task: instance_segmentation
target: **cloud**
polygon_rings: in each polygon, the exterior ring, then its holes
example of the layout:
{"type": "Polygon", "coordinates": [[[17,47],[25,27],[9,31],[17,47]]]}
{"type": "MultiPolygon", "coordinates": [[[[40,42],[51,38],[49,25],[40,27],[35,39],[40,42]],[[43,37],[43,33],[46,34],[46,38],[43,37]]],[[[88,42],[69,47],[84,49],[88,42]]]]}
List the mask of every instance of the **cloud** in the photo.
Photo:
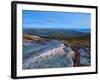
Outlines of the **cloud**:
{"type": "Polygon", "coordinates": [[[50,22],[55,22],[58,21],[54,18],[48,18],[47,21],[50,22]]]}
{"type": "Polygon", "coordinates": [[[44,22],[40,20],[28,20],[23,22],[26,24],[44,24],[44,22]]]}
{"type": "Polygon", "coordinates": [[[43,22],[39,21],[33,21],[30,23],[37,24],[45,24],[43,22]]]}
{"type": "Polygon", "coordinates": [[[24,21],[24,23],[29,24],[41,24],[39,25],[51,23],[55,23],[57,20],[53,18],[48,18],[46,19],[45,17],[44,19],[36,20],[28,20],[24,21]]]}

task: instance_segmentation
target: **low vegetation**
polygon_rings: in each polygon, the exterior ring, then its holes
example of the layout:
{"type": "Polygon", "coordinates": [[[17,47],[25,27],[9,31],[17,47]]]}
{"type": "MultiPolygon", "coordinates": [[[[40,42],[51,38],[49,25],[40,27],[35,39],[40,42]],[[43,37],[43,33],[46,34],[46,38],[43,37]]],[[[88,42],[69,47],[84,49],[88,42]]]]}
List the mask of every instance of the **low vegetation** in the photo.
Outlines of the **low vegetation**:
{"type": "Polygon", "coordinates": [[[71,38],[66,40],[64,40],[68,42],[70,46],[79,45],[87,47],[90,47],[90,39],[88,38],[82,37],[84,38],[80,37],[82,38],[78,37],[76,38],[71,38]]]}

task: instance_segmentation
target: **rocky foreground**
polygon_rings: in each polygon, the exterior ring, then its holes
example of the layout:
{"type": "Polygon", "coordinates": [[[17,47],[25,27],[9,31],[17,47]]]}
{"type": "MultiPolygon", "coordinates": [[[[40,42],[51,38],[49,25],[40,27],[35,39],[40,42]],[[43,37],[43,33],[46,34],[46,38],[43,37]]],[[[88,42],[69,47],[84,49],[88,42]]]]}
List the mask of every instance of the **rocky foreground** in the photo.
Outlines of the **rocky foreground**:
{"type": "Polygon", "coordinates": [[[41,38],[38,36],[34,36],[24,35],[23,42],[23,69],[31,69],[46,68],[55,68],[68,67],[79,66],[81,64],[86,65],[90,65],[90,56],[89,51],[87,48],[83,48],[82,46],[80,49],[78,45],[78,48],[74,47],[75,48],[70,47],[66,42],[66,44],[62,42],[57,40],[49,39],[49,40],[41,38]]]}
{"type": "Polygon", "coordinates": [[[91,60],[90,47],[85,46],[81,45],[73,45],[75,46],[71,46],[71,47],[75,52],[74,65],[75,67],[80,66],[90,66],[91,64],[91,60]]]}

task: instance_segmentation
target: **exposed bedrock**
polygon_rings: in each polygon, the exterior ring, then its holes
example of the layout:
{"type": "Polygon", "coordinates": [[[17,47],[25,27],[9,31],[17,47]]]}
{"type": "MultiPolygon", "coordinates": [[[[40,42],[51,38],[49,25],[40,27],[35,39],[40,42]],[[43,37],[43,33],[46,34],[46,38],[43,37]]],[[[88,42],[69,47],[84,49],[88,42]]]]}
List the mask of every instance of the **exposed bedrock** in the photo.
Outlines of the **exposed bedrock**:
{"type": "Polygon", "coordinates": [[[45,41],[47,40],[43,41],[41,38],[42,42],[41,43],[26,41],[28,40],[24,40],[23,45],[23,69],[29,69],[44,68],[53,68],[68,67],[73,67],[73,64],[74,52],[70,47],[65,45],[65,44],[60,41],[56,40],[49,40],[45,41]]]}

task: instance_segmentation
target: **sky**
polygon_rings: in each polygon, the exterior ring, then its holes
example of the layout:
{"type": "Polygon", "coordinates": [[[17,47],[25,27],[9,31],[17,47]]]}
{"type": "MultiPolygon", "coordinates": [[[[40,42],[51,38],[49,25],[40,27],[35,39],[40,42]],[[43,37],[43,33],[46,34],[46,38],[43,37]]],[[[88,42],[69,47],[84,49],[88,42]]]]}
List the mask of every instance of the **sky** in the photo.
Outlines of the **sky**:
{"type": "Polygon", "coordinates": [[[22,15],[23,28],[49,28],[54,29],[52,28],[67,29],[90,29],[91,20],[91,16],[90,13],[82,13],[68,12],[60,12],[46,11],[41,11],[27,10],[23,10],[22,15]]]}

